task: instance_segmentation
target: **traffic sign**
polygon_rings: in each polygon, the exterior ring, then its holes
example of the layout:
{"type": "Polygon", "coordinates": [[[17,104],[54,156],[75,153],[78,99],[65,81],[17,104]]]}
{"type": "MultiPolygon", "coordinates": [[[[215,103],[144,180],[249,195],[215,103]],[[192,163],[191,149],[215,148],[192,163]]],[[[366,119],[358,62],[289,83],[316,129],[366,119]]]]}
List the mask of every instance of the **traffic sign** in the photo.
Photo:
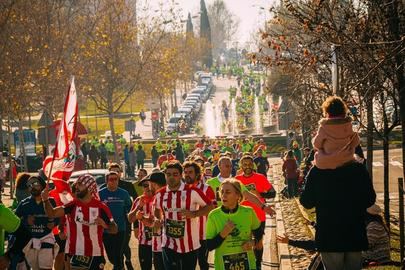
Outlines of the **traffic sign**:
{"type": "Polygon", "coordinates": [[[44,127],[51,126],[53,123],[53,119],[51,115],[50,115],[48,111],[44,111],[41,117],[38,122],[38,126],[40,127],[44,127]]]}

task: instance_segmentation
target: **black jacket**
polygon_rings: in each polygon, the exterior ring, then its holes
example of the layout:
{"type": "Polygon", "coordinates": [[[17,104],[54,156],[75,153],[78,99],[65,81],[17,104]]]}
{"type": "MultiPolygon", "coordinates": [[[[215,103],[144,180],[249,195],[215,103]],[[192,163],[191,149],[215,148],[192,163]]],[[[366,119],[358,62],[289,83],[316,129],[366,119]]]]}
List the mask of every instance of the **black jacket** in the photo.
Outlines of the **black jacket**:
{"type": "Polygon", "coordinates": [[[368,173],[364,166],[358,163],[354,162],[347,165],[331,170],[330,169],[322,170],[314,167],[308,172],[306,186],[301,196],[300,201],[303,206],[308,209],[315,207],[317,220],[316,236],[315,238],[317,250],[324,252],[339,252],[360,251],[368,249],[365,221],[365,217],[366,209],[375,203],[376,195],[368,173]]]}

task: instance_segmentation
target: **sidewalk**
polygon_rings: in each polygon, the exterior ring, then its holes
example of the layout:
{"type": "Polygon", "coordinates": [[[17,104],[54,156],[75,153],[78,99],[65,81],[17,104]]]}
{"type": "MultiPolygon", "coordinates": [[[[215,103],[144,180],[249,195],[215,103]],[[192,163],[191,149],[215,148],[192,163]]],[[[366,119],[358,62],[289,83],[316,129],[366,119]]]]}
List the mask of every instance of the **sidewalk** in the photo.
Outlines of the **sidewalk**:
{"type": "MultiPolygon", "coordinates": [[[[287,199],[281,196],[280,192],[284,187],[284,179],[282,176],[281,166],[282,166],[280,159],[274,162],[270,162],[272,165],[272,176],[270,179],[277,192],[277,195],[275,199],[277,216],[277,223],[276,229],[277,235],[283,236],[287,236],[295,240],[306,240],[313,239],[313,235],[306,222],[300,209],[299,202],[295,199],[287,199]]],[[[280,264],[280,269],[284,270],[297,269],[307,269],[315,253],[306,251],[302,249],[296,248],[283,243],[277,243],[278,253],[278,257],[280,264]]]]}

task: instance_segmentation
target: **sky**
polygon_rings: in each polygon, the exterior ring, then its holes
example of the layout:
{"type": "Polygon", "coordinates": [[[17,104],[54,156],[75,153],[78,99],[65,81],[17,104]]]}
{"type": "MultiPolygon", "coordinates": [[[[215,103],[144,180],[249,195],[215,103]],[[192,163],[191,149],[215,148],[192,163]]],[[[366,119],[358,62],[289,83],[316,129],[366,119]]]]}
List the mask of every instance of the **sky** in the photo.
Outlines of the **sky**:
{"type": "MultiPolygon", "coordinates": [[[[256,31],[260,26],[264,24],[265,19],[269,19],[270,15],[268,11],[271,6],[278,2],[278,0],[224,0],[224,1],[228,8],[233,13],[238,17],[240,21],[239,30],[237,34],[237,38],[240,44],[250,41],[250,37],[252,32],[256,31]]],[[[200,0],[176,0],[182,8],[184,13],[183,17],[186,18],[188,13],[195,14],[200,11],[200,0]]],[[[157,4],[163,0],[149,0],[149,3],[158,5],[157,4]]],[[[213,0],[205,0],[207,7],[215,1],[213,0]]]]}

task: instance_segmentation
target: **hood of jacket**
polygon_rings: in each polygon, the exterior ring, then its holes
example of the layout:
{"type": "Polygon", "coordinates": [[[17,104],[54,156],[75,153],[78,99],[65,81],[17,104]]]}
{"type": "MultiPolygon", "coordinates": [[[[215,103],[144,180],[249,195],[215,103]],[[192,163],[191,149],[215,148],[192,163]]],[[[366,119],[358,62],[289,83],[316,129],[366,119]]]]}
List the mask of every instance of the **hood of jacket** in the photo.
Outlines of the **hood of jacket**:
{"type": "Polygon", "coordinates": [[[325,136],[332,141],[335,140],[340,141],[338,140],[344,139],[349,137],[352,138],[357,135],[357,133],[353,131],[352,123],[352,119],[351,117],[348,117],[344,118],[324,118],[320,120],[319,124],[325,136]]]}

